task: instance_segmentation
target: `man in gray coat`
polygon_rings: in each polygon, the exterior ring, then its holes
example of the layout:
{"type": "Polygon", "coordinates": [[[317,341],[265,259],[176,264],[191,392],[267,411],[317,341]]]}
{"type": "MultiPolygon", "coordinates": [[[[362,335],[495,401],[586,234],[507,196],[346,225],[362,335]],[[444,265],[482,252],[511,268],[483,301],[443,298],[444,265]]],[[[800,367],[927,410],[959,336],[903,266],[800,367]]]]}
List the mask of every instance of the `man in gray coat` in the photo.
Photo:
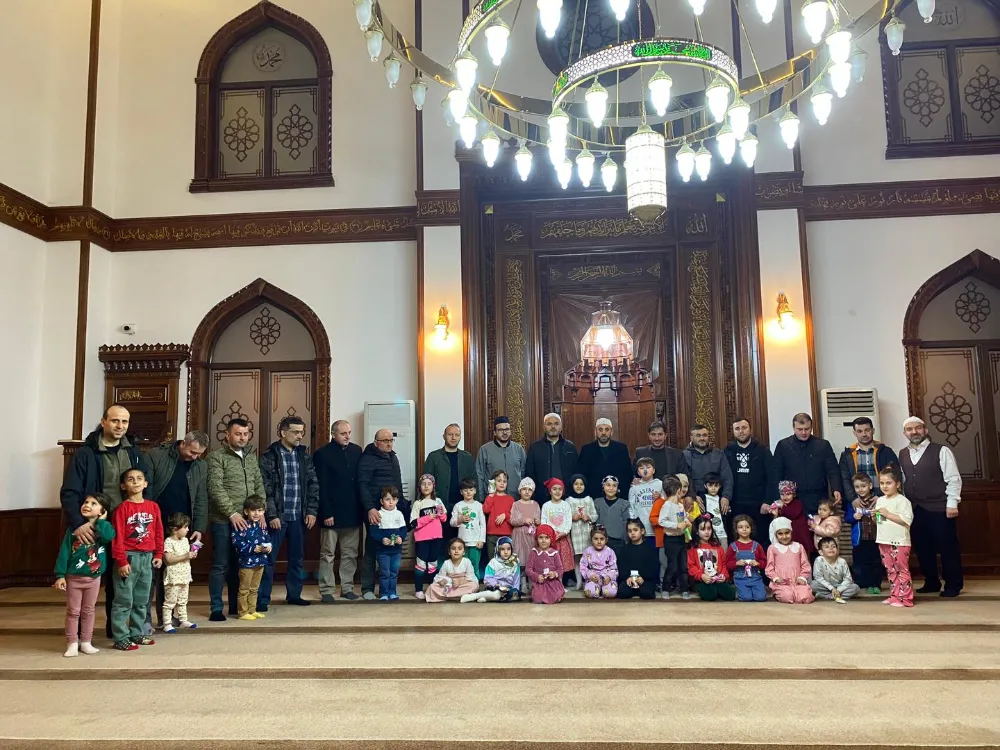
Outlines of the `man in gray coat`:
{"type": "Polygon", "coordinates": [[[711,473],[718,474],[722,481],[720,500],[720,509],[723,514],[729,513],[733,488],[733,476],[728,460],[722,450],[709,446],[709,430],[704,425],[696,424],[691,429],[691,443],[684,452],[686,461],[691,470],[691,491],[702,497],[705,492],[705,476],[711,473]]]}
{"type": "Polygon", "coordinates": [[[526,462],[526,455],[524,447],[511,439],[511,426],[508,416],[497,416],[494,421],[494,440],[485,444],[479,449],[476,461],[476,470],[479,500],[483,502],[488,493],[488,483],[496,471],[502,470],[507,474],[508,480],[507,494],[517,497],[517,488],[524,474],[526,462]]]}

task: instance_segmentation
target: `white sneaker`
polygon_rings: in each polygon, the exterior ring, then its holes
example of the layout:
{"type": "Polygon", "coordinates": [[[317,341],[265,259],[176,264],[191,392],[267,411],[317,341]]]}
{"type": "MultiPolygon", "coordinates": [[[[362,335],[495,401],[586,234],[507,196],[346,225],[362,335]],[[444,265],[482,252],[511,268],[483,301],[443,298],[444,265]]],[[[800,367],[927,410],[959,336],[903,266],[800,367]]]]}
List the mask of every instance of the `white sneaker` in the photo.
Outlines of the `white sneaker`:
{"type": "Polygon", "coordinates": [[[423,591],[419,591],[414,593],[414,598],[418,600],[425,600],[425,595],[423,591]]]}
{"type": "Polygon", "coordinates": [[[79,651],[84,654],[89,655],[94,655],[100,652],[100,649],[96,648],[89,642],[81,642],[79,645],[79,651]]]}
{"type": "Polygon", "coordinates": [[[669,591],[664,590],[661,594],[661,599],[665,600],[669,600],[670,599],[670,595],[669,591]]]}
{"type": "Polygon", "coordinates": [[[478,599],[478,593],[472,593],[461,596],[460,603],[468,603],[474,601],[478,599]]]}
{"type": "Polygon", "coordinates": [[[684,600],[690,600],[691,596],[690,592],[688,591],[683,591],[681,594],[681,598],[684,600]]]}
{"type": "Polygon", "coordinates": [[[64,657],[74,657],[78,656],[78,651],[79,647],[77,642],[73,642],[68,644],[66,651],[64,653],[64,657]]]}

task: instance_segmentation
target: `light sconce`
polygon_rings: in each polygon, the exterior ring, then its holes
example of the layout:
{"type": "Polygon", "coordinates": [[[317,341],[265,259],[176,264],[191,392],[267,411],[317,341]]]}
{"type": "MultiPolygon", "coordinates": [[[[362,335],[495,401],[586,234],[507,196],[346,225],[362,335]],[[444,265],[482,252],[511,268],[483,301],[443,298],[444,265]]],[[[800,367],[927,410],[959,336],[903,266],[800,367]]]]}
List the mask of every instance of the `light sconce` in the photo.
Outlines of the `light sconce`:
{"type": "Polygon", "coordinates": [[[450,321],[448,311],[446,306],[442,305],[439,309],[436,323],[434,326],[436,336],[439,341],[443,341],[447,340],[449,333],[450,321]]]}
{"type": "Polygon", "coordinates": [[[777,317],[779,326],[783,329],[787,328],[794,318],[794,314],[787,297],[784,292],[779,292],[777,296],[777,317]]]}

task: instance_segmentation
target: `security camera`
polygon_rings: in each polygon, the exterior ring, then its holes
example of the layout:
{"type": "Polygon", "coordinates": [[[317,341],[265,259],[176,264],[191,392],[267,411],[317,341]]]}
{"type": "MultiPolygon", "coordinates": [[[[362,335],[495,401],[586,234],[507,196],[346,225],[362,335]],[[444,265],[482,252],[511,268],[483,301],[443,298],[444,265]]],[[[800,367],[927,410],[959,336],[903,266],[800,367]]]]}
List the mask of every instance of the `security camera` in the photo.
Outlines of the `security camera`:
{"type": "Polygon", "coordinates": [[[136,325],[131,323],[126,323],[122,325],[120,331],[128,335],[135,335],[136,331],[136,325]]]}

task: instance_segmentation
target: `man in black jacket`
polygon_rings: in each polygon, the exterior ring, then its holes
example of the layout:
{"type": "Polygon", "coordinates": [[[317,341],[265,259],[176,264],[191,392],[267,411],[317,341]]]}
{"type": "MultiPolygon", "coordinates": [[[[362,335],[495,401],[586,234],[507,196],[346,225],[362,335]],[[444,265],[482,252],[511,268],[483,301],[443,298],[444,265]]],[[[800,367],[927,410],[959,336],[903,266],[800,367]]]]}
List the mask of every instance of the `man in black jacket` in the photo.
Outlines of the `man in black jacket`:
{"type": "MultiPolygon", "coordinates": [[[[755,528],[754,539],[765,548],[769,545],[770,504],[777,496],[776,482],[773,475],[773,457],[769,448],[757,442],[752,433],[752,427],[747,419],[739,418],[732,424],[733,440],[724,450],[732,471],[734,482],[732,505],[732,514],[725,519],[730,525],[736,516],[746,514],[753,520],[755,528]]],[[[730,539],[735,539],[734,529],[726,529],[730,539]]]]}
{"type": "MultiPolygon", "coordinates": [[[[395,439],[392,431],[388,429],[381,429],[376,432],[374,442],[366,447],[358,464],[358,485],[361,502],[364,510],[367,514],[367,525],[376,525],[380,522],[381,492],[382,487],[395,487],[399,494],[398,509],[408,521],[409,517],[409,503],[405,498],[399,460],[393,449],[395,439]]],[[[376,567],[375,548],[366,539],[361,581],[363,599],[370,600],[377,599],[374,592],[376,567]]]]}
{"type": "Polygon", "coordinates": [[[338,541],[340,546],[340,562],[341,594],[344,599],[352,601],[359,598],[354,591],[354,577],[357,567],[363,515],[358,490],[358,465],[362,455],[361,447],[351,442],[352,426],[345,420],[338,420],[331,425],[332,441],[315,452],[313,459],[319,483],[319,510],[321,545],[318,577],[321,596],[323,603],[333,603],[336,584],[334,572],[334,562],[338,541]]]}
{"type": "Polygon", "coordinates": [[[304,578],[303,563],[306,531],[315,527],[319,501],[319,487],[312,459],[301,442],[305,436],[306,428],[304,421],[298,416],[286,416],[280,422],[278,428],[280,439],[271,444],[258,461],[266,495],[266,518],[268,523],[271,548],[258,591],[257,612],[267,612],[270,603],[276,559],[283,543],[287,538],[286,603],[306,607],[312,603],[301,596],[304,578]]]}
{"type": "MultiPolygon", "coordinates": [[[[592,496],[600,496],[603,478],[610,475],[617,477],[620,486],[627,488],[633,476],[633,470],[627,444],[612,439],[613,429],[611,421],[606,418],[599,418],[595,425],[596,440],[582,446],[577,464],[578,472],[586,477],[586,492],[592,496]]],[[[572,489],[567,486],[567,494],[572,489]]]]}
{"type": "Polygon", "coordinates": [[[793,417],[793,435],[779,441],[774,452],[776,481],[791,480],[797,483],[797,494],[807,514],[816,514],[820,502],[831,497],[842,502],[842,485],[838,463],[829,442],[812,434],[813,421],[810,415],[800,412],[793,417]]]}
{"type": "Polygon", "coordinates": [[[536,484],[534,499],[540,505],[548,500],[549,495],[544,483],[551,478],[558,478],[568,484],[569,480],[577,471],[578,455],[574,444],[562,437],[562,419],[557,413],[548,413],[543,420],[543,428],[546,435],[530,445],[527,452],[525,476],[531,478],[536,484]]]}
{"type": "MultiPolygon", "coordinates": [[[[104,491],[112,500],[112,510],[123,501],[119,475],[128,469],[138,468],[148,475],[148,464],[127,432],[130,419],[129,410],[118,404],[113,404],[106,409],[98,428],[88,435],[83,446],[76,451],[66,469],[60,493],[60,502],[69,527],[81,543],[92,544],[95,540],[92,526],[81,516],[80,507],[88,495],[104,491]]],[[[111,609],[114,598],[112,565],[104,574],[103,586],[105,590],[106,636],[111,639],[111,609]]]]}
{"type": "Polygon", "coordinates": [[[674,475],[682,473],[690,477],[691,471],[683,452],[678,449],[666,445],[666,427],[662,421],[653,421],[648,428],[649,445],[637,448],[633,465],[641,458],[650,458],[654,461],[655,471],[655,477],[662,480],[664,476],[674,475]]]}

